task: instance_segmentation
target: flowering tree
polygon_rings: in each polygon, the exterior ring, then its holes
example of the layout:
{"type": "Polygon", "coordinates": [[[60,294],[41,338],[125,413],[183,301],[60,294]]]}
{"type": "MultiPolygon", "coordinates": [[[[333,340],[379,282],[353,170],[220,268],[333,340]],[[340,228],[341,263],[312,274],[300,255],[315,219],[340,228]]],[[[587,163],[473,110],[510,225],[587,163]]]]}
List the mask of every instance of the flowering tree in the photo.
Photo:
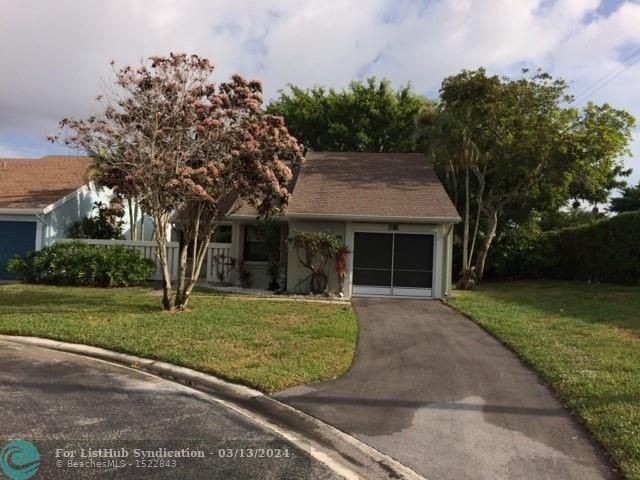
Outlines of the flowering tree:
{"type": "Polygon", "coordinates": [[[86,151],[95,161],[95,180],[98,185],[113,188],[116,194],[136,199],[145,213],[153,218],[154,232],[163,278],[163,305],[166,310],[184,309],[200,272],[210,239],[219,221],[243,201],[256,207],[261,215],[267,216],[278,212],[286,206],[289,196],[287,186],[292,177],[292,168],[303,160],[302,147],[288,132],[281,117],[266,114],[262,109],[262,84],[235,75],[227,82],[215,85],[210,79],[215,67],[206,59],[195,55],[171,54],[167,57],[151,57],[136,68],[128,66],[115,70],[115,86],[98,98],[104,109],[101,115],[79,120],[67,118],[60,122],[61,133],[51,139],[86,151]],[[182,233],[178,282],[174,298],[167,258],[167,236],[172,221],[182,233]],[[194,261],[187,277],[187,252],[192,245],[194,261]]]}

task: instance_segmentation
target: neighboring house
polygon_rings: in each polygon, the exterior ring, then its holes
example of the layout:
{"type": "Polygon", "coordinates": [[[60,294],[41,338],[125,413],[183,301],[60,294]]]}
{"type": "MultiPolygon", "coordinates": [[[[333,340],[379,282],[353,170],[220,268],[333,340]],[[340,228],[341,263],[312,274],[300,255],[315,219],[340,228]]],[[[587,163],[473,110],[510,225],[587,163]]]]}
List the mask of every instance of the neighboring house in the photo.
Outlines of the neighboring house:
{"type": "Polygon", "coordinates": [[[67,236],[68,227],[78,220],[92,215],[93,205],[96,201],[109,202],[111,196],[108,190],[98,191],[87,180],[87,170],[91,162],[89,158],[77,156],[46,156],[39,159],[0,159],[0,279],[12,278],[5,270],[6,262],[16,254],[23,255],[32,250],[37,250],[67,236]]]}
{"type": "MultiPolygon", "coordinates": [[[[440,182],[422,154],[354,153],[310,152],[292,187],[291,201],[283,218],[283,246],[286,253],[282,261],[286,269],[286,288],[293,292],[306,290],[309,271],[300,266],[295,249],[286,247],[286,238],[296,231],[319,231],[333,233],[350,248],[349,272],[345,284],[345,296],[368,295],[395,296],[411,296],[440,298],[448,294],[451,283],[453,225],[461,219],[440,182]]],[[[268,281],[266,274],[266,257],[259,247],[260,239],[255,230],[256,211],[244,206],[230,216],[232,245],[231,256],[243,260],[243,267],[252,273],[254,287],[266,288],[268,281]]],[[[337,290],[337,277],[330,263],[329,290],[337,290]]]]}
{"type": "Polygon", "coordinates": [[[87,185],[86,172],[90,162],[87,157],[59,156],[47,156],[40,159],[0,159],[0,279],[11,278],[4,268],[8,260],[15,254],[23,255],[29,251],[41,248],[64,236],[69,225],[80,218],[90,214],[94,201],[105,199],[87,185]]]}

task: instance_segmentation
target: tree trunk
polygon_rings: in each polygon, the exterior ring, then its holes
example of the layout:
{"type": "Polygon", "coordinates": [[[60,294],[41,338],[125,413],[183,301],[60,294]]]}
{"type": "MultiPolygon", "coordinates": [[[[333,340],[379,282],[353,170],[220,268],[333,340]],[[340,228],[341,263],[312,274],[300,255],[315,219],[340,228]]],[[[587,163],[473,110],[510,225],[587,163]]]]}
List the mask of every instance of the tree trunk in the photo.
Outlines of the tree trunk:
{"type": "Polygon", "coordinates": [[[453,180],[450,184],[452,186],[453,192],[453,199],[454,205],[457,210],[458,206],[458,186],[457,182],[458,182],[456,170],[457,169],[449,157],[449,170],[451,173],[453,180]]]}
{"type": "MultiPolygon", "coordinates": [[[[483,208],[484,195],[485,185],[485,181],[486,167],[482,172],[474,165],[473,170],[479,185],[478,188],[476,203],[476,208],[477,208],[474,228],[470,250],[470,255],[472,259],[474,254],[475,254],[476,244],[478,236],[481,212],[483,208]]],[[[473,261],[471,259],[470,263],[473,261]]]]}
{"type": "Polygon", "coordinates": [[[162,272],[163,296],[162,304],[164,309],[170,311],[172,310],[172,295],[171,274],[169,270],[167,252],[166,225],[166,219],[156,218],[154,221],[154,231],[156,239],[157,249],[156,253],[160,263],[162,272]]]}
{"type": "MultiPolygon", "coordinates": [[[[191,292],[197,283],[202,267],[205,258],[208,250],[209,242],[205,240],[198,244],[197,252],[194,248],[194,256],[191,268],[192,275],[190,279],[176,296],[175,303],[175,307],[179,310],[183,310],[186,308],[189,301],[191,292]]],[[[213,227],[207,227],[204,236],[207,239],[211,238],[215,230],[215,226],[213,227]]],[[[194,234],[198,236],[199,231],[194,234]]]]}
{"type": "Polygon", "coordinates": [[[137,240],[137,225],[135,221],[136,219],[134,214],[133,205],[133,200],[128,198],[126,200],[129,217],[130,231],[130,240],[137,240]]]}
{"type": "Polygon", "coordinates": [[[136,202],[134,210],[134,215],[136,222],[136,239],[144,240],[144,213],[142,213],[140,207],[136,202]],[[138,222],[140,219],[140,224],[138,228],[138,222]]]}
{"type": "Polygon", "coordinates": [[[311,293],[315,294],[319,294],[324,293],[327,287],[328,279],[327,274],[323,271],[313,271],[310,281],[310,289],[311,293]]]}
{"type": "Polygon", "coordinates": [[[488,215],[488,229],[487,234],[483,240],[477,258],[475,275],[478,282],[483,279],[485,265],[487,256],[496,234],[498,219],[498,214],[497,210],[490,209],[492,210],[486,210],[488,215]]]}
{"type": "Polygon", "coordinates": [[[463,273],[470,268],[469,250],[469,228],[470,206],[470,200],[469,169],[468,165],[465,169],[465,207],[464,218],[463,241],[463,273]]]}
{"type": "Polygon", "coordinates": [[[185,289],[188,252],[188,248],[190,243],[189,239],[185,238],[187,236],[184,231],[181,231],[181,239],[179,253],[178,280],[174,306],[179,309],[182,302],[183,293],[185,289]]]}
{"type": "MultiPolygon", "coordinates": [[[[178,310],[184,310],[189,302],[189,298],[191,297],[191,293],[198,282],[198,278],[200,277],[200,272],[209,248],[209,242],[201,242],[198,247],[198,251],[193,261],[191,277],[181,292],[180,295],[176,294],[176,298],[175,305],[178,310]]],[[[207,237],[211,239],[211,236],[207,237]]]]}
{"type": "Polygon", "coordinates": [[[192,238],[193,244],[193,259],[191,265],[190,277],[192,281],[195,275],[196,280],[199,274],[194,270],[196,270],[195,266],[196,262],[194,261],[198,257],[199,247],[198,242],[200,230],[200,223],[202,215],[202,206],[198,205],[197,209],[197,213],[195,219],[195,224],[193,228],[192,238]]]}

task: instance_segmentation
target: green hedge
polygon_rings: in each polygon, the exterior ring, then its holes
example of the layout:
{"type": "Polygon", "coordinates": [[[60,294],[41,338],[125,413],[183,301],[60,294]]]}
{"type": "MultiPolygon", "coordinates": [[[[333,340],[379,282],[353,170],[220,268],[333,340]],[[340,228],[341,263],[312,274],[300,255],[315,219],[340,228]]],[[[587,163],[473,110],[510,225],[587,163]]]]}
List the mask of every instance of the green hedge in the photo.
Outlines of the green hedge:
{"type": "Polygon", "coordinates": [[[91,245],[79,242],[56,243],[39,251],[32,251],[24,257],[17,256],[11,259],[7,266],[7,270],[28,283],[38,283],[54,285],[68,285],[102,287],[118,287],[138,285],[146,281],[153,271],[155,267],[154,261],[141,257],[137,251],[119,245],[110,247],[91,245]]]}
{"type": "Polygon", "coordinates": [[[629,212],[583,226],[548,232],[540,236],[534,248],[527,253],[527,258],[521,262],[523,276],[573,280],[585,280],[597,282],[636,284],[640,283],[640,212],[629,212]]]}

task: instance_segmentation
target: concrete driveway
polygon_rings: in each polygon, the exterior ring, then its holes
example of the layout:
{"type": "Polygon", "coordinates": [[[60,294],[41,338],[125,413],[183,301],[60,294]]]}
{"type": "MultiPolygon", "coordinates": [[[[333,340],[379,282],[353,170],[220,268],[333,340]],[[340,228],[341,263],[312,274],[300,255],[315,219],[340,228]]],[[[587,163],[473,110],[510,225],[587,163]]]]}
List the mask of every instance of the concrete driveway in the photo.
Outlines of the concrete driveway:
{"type": "MultiPolygon", "coordinates": [[[[40,455],[40,467],[33,479],[182,479],[189,480],[212,479],[280,479],[303,478],[330,480],[341,478],[312,458],[306,450],[290,443],[254,422],[213,400],[211,396],[141,372],[85,357],[0,340],[0,452],[11,440],[22,439],[34,444],[40,455]],[[178,458],[170,452],[180,452],[178,458]]],[[[0,478],[5,478],[2,472],[8,466],[0,461],[0,478]]],[[[28,478],[16,475],[9,478],[28,478]]]]}
{"type": "Polygon", "coordinates": [[[465,479],[582,480],[616,478],[602,452],[534,374],[512,353],[471,321],[437,301],[401,299],[362,299],[354,300],[360,331],[356,358],[350,372],[336,380],[280,392],[276,398],[317,417],[349,433],[407,465],[431,480],[465,479]]]}

